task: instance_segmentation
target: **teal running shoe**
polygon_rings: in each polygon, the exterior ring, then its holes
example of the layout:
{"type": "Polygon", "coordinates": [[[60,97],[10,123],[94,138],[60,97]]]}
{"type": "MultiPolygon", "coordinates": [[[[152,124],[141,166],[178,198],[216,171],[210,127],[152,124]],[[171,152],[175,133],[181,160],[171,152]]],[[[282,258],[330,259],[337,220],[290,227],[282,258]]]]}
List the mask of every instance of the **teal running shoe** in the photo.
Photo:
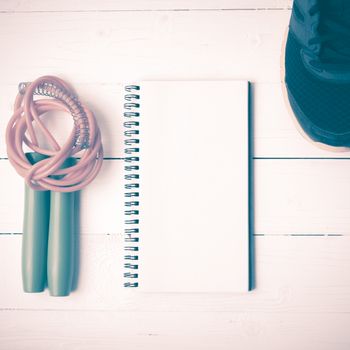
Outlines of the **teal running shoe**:
{"type": "Polygon", "coordinates": [[[289,105],[304,135],[312,141],[326,145],[333,150],[347,150],[350,145],[350,0],[294,0],[291,18],[283,50],[284,58],[282,65],[284,76],[284,91],[289,105]]]}

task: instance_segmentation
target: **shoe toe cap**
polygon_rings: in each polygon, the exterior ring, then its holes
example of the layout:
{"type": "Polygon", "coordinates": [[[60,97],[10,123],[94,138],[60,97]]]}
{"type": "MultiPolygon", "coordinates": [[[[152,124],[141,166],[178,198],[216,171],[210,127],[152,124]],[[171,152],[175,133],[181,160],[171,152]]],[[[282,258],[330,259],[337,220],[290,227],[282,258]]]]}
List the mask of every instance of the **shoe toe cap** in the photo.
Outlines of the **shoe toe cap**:
{"type": "Polygon", "coordinates": [[[290,32],[287,39],[285,57],[285,80],[290,104],[297,119],[303,129],[313,140],[334,146],[350,146],[350,84],[348,83],[322,80],[307,70],[301,58],[300,52],[302,48],[292,33],[290,32]]]}

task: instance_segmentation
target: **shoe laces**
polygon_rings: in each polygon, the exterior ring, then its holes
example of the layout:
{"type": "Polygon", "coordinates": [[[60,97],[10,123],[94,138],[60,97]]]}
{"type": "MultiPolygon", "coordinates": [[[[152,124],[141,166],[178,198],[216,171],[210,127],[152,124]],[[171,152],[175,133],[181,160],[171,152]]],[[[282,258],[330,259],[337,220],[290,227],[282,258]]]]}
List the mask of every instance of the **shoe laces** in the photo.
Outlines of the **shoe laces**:
{"type": "Polygon", "coordinates": [[[317,68],[326,68],[334,70],[350,69],[350,13],[346,16],[344,12],[334,11],[328,11],[325,8],[321,9],[319,4],[317,3],[310,8],[309,13],[311,17],[319,16],[318,27],[316,31],[314,31],[315,35],[309,40],[309,44],[317,48],[310,53],[313,59],[309,62],[317,68]]]}

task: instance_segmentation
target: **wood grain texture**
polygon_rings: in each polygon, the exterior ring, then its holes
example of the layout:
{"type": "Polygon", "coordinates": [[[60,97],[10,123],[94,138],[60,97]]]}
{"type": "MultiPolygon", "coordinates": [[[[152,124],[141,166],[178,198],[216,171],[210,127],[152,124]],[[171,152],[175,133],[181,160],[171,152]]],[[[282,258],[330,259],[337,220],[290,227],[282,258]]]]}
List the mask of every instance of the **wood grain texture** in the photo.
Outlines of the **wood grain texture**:
{"type": "MultiPolygon", "coordinates": [[[[258,159],[254,161],[255,181],[255,233],[259,235],[350,235],[350,204],[348,199],[350,195],[350,161],[342,159],[278,159],[258,159]]],[[[81,222],[80,229],[82,234],[120,234],[123,229],[123,208],[124,204],[123,175],[123,160],[105,160],[102,171],[92,184],[81,192],[81,222]]],[[[2,220],[0,228],[0,232],[7,233],[22,233],[23,199],[23,181],[14,171],[7,160],[0,160],[0,171],[4,179],[0,184],[0,216],[2,220]]]]}
{"type": "MultiPolygon", "coordinates": [[[[0,59],[0,158],[6,157],[4,132],[19,82],[30,80],[45,74],[55,74],[71,82],[98,117],[104,138],[107,157],[122,157],[121,96],[123,83],[146,79],[173,80],[206,79],[250,79],[253,83],[253,94],[256,220],[256,290],[244,295],[214,294],[142,294],[121,290],[121,281],[122,173],[122,160],[105,161],[101,175],[82,193],[81,232],[76,238],[80,248],[77,257],[76,289],[69,298],[50,298],[47,292],[40,294],[26,294],[22,292],[20,272],[21,234],[7,234],[21,231],[23,182],[10,167],[7,160],[0,159],[0,275],[2,279],[0,290],[0,348],[8,350],[35,349],[173,349],[254,349],[349,350],[350,338],[348,330],[350,307],[349,253],[350,247],[349,192],[350,152],[339,154],[319,150],[304,140],[295,129],[282,99],[280,81],[280,53],[283,34],[289,20],[292,0],[159,0],[47,1],[1,0],[0,5],[0,44],[3,54],[0,59]]],[[[58,116],[49,122],[54,126],[68,116],[58,116]]],[[[62,127],[61,137],[67,130],[62,127]]]]}
{"type": "MultiPolygon", "coordinates": [[[[182,13],[171,11],[164,14],[156,12],[96,13],[68,13],[63,16],[58,13],[26,13],[0,14],[6,31],[0,37],[0,44],[6,54],[6,60],[13,63],[0,65],[1,82],[0,92],[4,102],[0,106],[0,129],[3,137],[6,123],[12,112],[12,106],[17,90],[19,81],[30,80],[42,74],[56,74],[68,79],[76,88],[82,100],[86,101],[97,116],[101,126],[107,157],[122,157],[122,83],[145,79],[248,79],[253,81],[253,96],[255,131],[255,145],[254,156],[259,157],[350,157],[350,152],[342,153],[329,152],[319,149],[302,138],[297,131],[287,111],[282,96],[280,82],[280,55],[283,33],[288,23],[290,11],[279,10],[275,11],[261,11],[182,13]],[[26,54],[25,61],[18,53],[19,46],[26,54]],[[30,31],[18,31],[23,26],[30,27],[30,31]],[[207,25],[210,21],[219,24],[212,27],[207,25]],[[89,49],[92,41],[95,49],[89,49]],[[84,34],[80,32],[79,28],[84,28],[84,34]]],[[[4,138],[0,137],[0,157],[6,157],[4,138]]],[[[58,128],[63,135],[68,129],[58,128]]]]}
{"type": "Polygon", "coordinates": [[[350,161],[341,159],[326,160],[290,159],[282,160],[255,160],[255,204],[256,232],[262,234],[350,234],[349,206],[348,201],[350,193],[349,175],[350,169],[350,161]]]}
{"type": "Polygon", "coordinates": [[[21,235],[0,235],[0,271],[3,281],[0,291],[0,310],[10,309],[43,310],[98,310],[126,312],[159,312],[165,314],[176,312],[190,312],[199,316],[201,312],[223,313],[227,312],[260,313],[350,313],[350,297],[348,292],[350,285],[350,276],[347,272],[350,262],[350,237],[294,237],[278,236],[256,237],[256,289],[248,293],[143,293],[136,290],[127,290],[122,288],[122,240],[120,235],[80,235],[79,277],[76,290],[67,298],[59,298],[49,297],[48,292],[33,294],[21,292],[20,255],[21,235]]]}
{"type": "Polygon", "coordinates": [[[113,312],[89,311],[83,310],[78,312],[56,311],[18,311],[6,311],[0,312],[1,331],[4,335],[2,345],[8,350],[26,349],[31,350],[45,350],[49,348],[53,350],[69,349],[86,350],[98,349],[111,350],[118,348],[135,349],[160,349],[169,348],[189,350],[229,350],[239,347],[240,350],[264,349],[275,350],[283,349],[290,350],[349,350],[348,326],[350,319],[348,314],[318,314],[302,313],[298,314],[268,313],[257,314],[246,312],[229,312],[219,313],[201,312],[197,314],[189,312],[174,312],[166,314],[152,311],[147,313],[131,312],[113,312]]]}
{"type": "MultiPolygon", "coordinates": [[[[296,129],[293,121],[286,108],[280,83],[262,82],[252,83],[252,103],[254,118],[254,150],[253,154],[255,158],[350,158],[350,152],[332,152],[320,149],[303,138],[296,129]]],[[[82,101],[86,102],[93,111],[98,119],[102,134],[105,152],[105,157],[120,158],[124,157],[122,119],[124,96],[123,89],[124,85],[121,81],[114,83],[84,83],[74,84],[82,101]]],[[[3,98],[4,103],[0,104],[0,114],[4,117],[0,118],[0,158],[6,158],[5,133],[6,124],[12,113],[12,105],[17,92],[17,84],[0,84],[0,94],[3,98]]],[[[56,114],[44,118],[59,140],[64,141],[71,129],[70,114],[56,114]]]]}
{"type": "Polygon", "coordinates": [[[20,1],[2,0],[0,3],[0,11],[7,12],[22,12],[45,11],[49,12],[56,11],[64,12],[77,11],[146,11],[182,10],[186,11],[191,10],[258,10],[289,9],[292,4],[292,0],[200,0],[135,0],[131,2],[124,0],[104,0],[100,1],[90,0],[81,0],[72,2],[67,0],[58,2],[51,0],[45,2],[38,0],[24,0],[20,1]]]}
{"type": "Polygon", "coordinates": [[[279,58],[282,37],[290,16],[290,10],[277,10],[275,11],[208,11],[194,12],[190,11],[148,12],[99,12],[95,13],[71,12],[63,14],[54,12],[44,13],[1,13],[2,28],[7,28],[0,35],[0,42],[3,52],[6,52],[6,60],[0,67],[1,83],[16,85],[23,80],[30,80],[44,74],[55,74],[75,84],[115,84],[119,82],[146,79],[185,79],[247,79],[252,81],[279,82],[279,58]],[[18,54],[19,50],[26,56],[18,54]]]}

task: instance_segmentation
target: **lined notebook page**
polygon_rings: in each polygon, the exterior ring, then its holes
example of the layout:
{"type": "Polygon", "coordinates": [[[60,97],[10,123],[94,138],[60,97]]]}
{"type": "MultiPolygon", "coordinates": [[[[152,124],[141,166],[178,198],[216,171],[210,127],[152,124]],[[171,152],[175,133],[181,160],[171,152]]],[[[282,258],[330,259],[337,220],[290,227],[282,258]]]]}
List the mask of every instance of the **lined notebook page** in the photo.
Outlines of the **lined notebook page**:
{"type": "Polygon", "coordinates": [[[249,278],[248,175],[248,81],[197,81],[175,82],[148,81],[140,83],[140,222],[139,283],[140,290],[151,292],[242,292],[248,290],[249,278]]]}

